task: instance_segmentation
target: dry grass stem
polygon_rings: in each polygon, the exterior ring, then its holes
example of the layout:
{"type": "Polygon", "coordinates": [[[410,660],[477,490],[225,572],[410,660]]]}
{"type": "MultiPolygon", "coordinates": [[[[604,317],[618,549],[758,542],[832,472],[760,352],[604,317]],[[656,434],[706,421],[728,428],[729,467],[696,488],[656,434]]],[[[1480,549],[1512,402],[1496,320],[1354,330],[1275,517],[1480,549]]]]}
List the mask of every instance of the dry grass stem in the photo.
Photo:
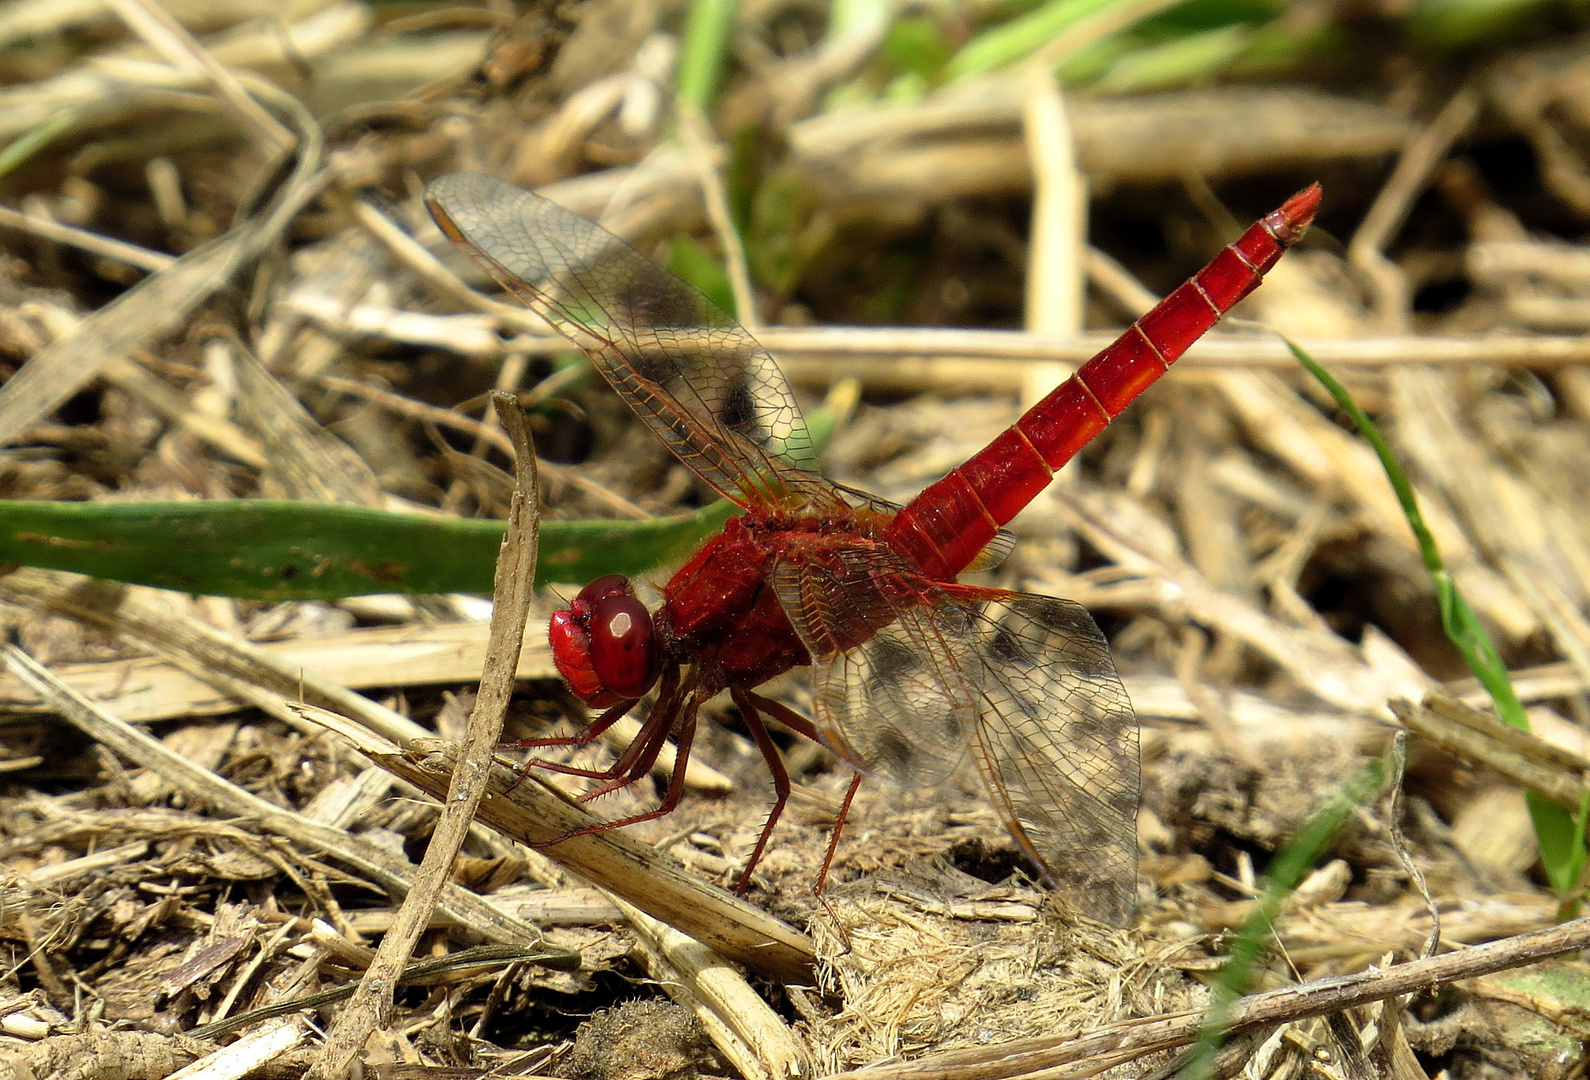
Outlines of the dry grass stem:
{"type": "Polygon", "coordinates": [[[421,933],[427,928],[482,799],[514,685],[517,662],[532,601],[539,536],[540,499],[535,450],[526,417],[513,396],[496,391],[491,400],[515,447],[516,483],[495,576],[494,605],[486,663],[476,703],[443,808],[414,883],[351,999],[327,1037],[311,1075],[333,1077],[344,1075],[354,1055],[377,1029],[390,1025],[393,989],[421,933]]]}

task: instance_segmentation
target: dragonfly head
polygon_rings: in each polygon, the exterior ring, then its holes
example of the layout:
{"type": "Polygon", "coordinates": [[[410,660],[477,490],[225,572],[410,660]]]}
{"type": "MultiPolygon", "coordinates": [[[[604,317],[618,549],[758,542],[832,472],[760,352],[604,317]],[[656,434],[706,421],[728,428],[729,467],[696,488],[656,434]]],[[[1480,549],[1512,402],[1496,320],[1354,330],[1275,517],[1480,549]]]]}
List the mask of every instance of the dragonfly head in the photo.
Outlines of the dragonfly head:
{"type": "Polygon", "coordinates": [[[578,593],[568,609],[555,612],[550,620],[549,635],[555,665],[576,696],[592,707],[601,708],[642,697],[656,681],[661,670],[662,647],[648,610],[634,595],[629,579],[615,574],[596,579],[578,593]]]}

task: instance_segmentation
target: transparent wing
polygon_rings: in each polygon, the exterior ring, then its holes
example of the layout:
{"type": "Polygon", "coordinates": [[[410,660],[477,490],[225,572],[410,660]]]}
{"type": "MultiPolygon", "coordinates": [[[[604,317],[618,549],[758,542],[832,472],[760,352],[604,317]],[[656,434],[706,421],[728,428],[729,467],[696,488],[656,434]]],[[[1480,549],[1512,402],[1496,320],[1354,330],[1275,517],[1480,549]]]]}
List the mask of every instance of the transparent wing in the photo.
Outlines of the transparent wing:
{"type": "Polygon", "coordinates": [[[1057,886],[1082,900],[1088,913],[1121,924],[1132,911],[1136,885],[1136,817],[1139,767],[1135,719],[1102,637],[1087,611],[1074,603],[1035,595],[936,583],[919,575],[888,548],[857,546],[779,565],[772,578],[781,602],[814,661],[814,720],[825,741],[855,767],[916,786],[941,782],[971,751],[996,809],[1012,834],[1057,886]]]}
{"type": "Polygon", "coordinates": [[[1113,665],[1108,646],[1087,610],[1072,602],[1043,596],[952,585],[943,587],[948,602],[933,605],[936,611],[953,604],[972,625],[981,672],[982,713],[972,751],[994,804],[1015,837],[1058,886],[1086,899],[1088,913],[1114,924],[1125,924],[1136,902],[1136,818],[1140,789],[1137,727],[1131,705],[1113,665]]]}
{"type": "Polygon", "coordinates": [[[966,756],[979,713],[977,686],[965,673],[976,669],[968,626],[941,625],[956,618],[958,608],[940,612],[924,602],[923,589],[937,589],[885,546],[830,547],[803,559],[787,559],[777,564],[770,579],[785,611],[813,659],[814,720],[825,742],[853,767],[913,786],[929,786],[948,778],[966,756]]]}
{"type": "Polygon", "coordinates": [[[810,435],[790,388],[773,359],[742,326],[698,291],[597,224],[538,195],[484,174],[457,172],[433,180],[424,193],[428,208],[444,232],[509,290],[585,351],[611,384],[681,461],[725,496],[743,506],[786,508],[811,503],[831,507],[840,501],[829,484],[813,472],[814,455],[810,435]]]}
{"type": "Polygon", "coordinates": [[[1016,542],[1015,534],[1002,527],[975,558],[968,564],[963,572],[968,573],[995,569],[1001,565],[1014,549],[1016,542]]]}

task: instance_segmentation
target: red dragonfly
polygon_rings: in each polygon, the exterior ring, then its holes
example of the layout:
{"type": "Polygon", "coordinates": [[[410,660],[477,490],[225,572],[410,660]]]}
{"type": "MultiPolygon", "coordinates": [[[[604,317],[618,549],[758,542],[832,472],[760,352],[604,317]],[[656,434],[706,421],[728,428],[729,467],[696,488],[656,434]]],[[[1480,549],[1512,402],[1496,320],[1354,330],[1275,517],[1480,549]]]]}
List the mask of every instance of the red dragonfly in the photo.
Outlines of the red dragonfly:
{"type": "Polygon", "coordinates": [[[542,197],[486,175],[462,172],[439,177],[425,190],[426,205],[446,236],[583,351],[681,462],[743,510],[671,577],[657,612],[648,612],[626,578],[612,574],[586,586],[549,626],[554,659],[572,691],[601,714],[574,738],[528,741],[525,746],[584,744],[614,723],[656,686],[658,694],[635,740],[584,798],[617,790],[648,774],[670,734],[676,734],[678,764],[657,808],[598,829],[659,817],[676,807],[700,706],[726,689],[773,774],[775,802],[738,883],[743,892],[788,798],[790,782],[764,717],[825,745],[855,770],[818,881],[819,896],[850,801],[865,773],[920,787],[940,784],[971,754],[996,810],[1018,844],[1048,878],[1096,917],[1123,924],[1134,907],[1139,769],[1135,718],[1101,633],[1085,609],[1067,600],[956,583],[960,571],[997,564],[1013,542],[1003,528],[1072,457],[1257,283],[1309,226],[1321,196],[1316,183],[1261,220],[980,452],[901,508],[826,480],[815,471],[813,444],[795,399],[774,360],[743,327],[699,292],[600,226],[542,197]],[[813,668],[813,720],[755,692],[755,687],[799,664],[813,668]]]}

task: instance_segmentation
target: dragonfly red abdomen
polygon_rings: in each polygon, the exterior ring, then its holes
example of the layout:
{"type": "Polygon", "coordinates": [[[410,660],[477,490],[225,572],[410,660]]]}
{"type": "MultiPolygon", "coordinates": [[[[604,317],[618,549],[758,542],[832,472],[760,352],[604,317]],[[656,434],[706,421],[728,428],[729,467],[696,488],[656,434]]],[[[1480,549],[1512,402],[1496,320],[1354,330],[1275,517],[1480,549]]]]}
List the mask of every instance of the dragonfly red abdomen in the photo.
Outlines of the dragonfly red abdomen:
{"type": "Polygon", "coordinates": [[[986,448],[928,488],[897,515],[889,531],[890,544],[932,577],[949,580],[969,566],[1002,527],[1050,482],[1054,474],[1185,353],[1192,344],[1256,286],[1284,252],[1302,236],[1318,207],[1322,189],[1315,183],[1252,226],[1195,275],[1030,410],[986,448]]]}

